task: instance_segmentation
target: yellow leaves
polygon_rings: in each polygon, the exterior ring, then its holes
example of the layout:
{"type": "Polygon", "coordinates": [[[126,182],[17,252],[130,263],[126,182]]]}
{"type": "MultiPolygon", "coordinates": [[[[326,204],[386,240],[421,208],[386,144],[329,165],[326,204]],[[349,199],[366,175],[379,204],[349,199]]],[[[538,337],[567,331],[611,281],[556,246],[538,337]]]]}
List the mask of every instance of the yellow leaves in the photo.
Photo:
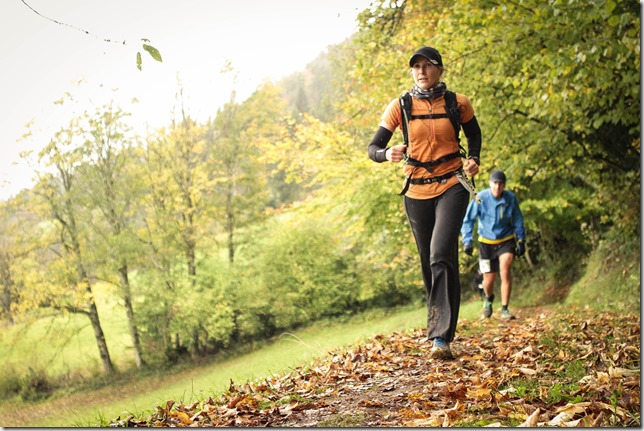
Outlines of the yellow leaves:
{"type": "Polygon", "coordinates": [[[460,359],[464,361],[480,361],[485,358],[483,356],[479,354],[476,354],[472,356],[464,356],[461,358],[460,359]]]}
{"type": "Polygon", "coordinates": [[[480,387],[477,387],[473,388],[468,388],[467,393],[467,397],[469,398],[478,399],[489,398],[492,392],[492,388],[480,387]]]}
{"type": "Polygon", "coordinates": [[[169,416],[175,418],[179,421],[180,424],[185,425],[191,425],[193,422],[190,418],[187,413],[179,411],[171,411],[173,412],[169,412],[169,416]]]}
{"type": "Polygon", "coordinates": [[[147,423],[156,426],[190,426],[195,422],[187,412],[197,407],[197,404],[187,407],[181,404],[174,410],[173,409],[175,403],[172,399],[166,402],[165,406],[158,406],[156,412],[147,423]]]}

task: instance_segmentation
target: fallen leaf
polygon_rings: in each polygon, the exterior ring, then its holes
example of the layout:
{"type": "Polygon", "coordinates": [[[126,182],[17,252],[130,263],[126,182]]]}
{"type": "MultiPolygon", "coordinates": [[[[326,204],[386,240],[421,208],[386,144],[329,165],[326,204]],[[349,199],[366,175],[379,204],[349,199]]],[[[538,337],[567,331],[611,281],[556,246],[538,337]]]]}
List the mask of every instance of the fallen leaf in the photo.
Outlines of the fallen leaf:
{"type": "Polygon", "coordinates": [[[537,408],[526,420],[525,422],[518,426],[519,427],[527,427],[532,428],[537,427],[539,416],[541,412],[540,408],[537,408]]]}

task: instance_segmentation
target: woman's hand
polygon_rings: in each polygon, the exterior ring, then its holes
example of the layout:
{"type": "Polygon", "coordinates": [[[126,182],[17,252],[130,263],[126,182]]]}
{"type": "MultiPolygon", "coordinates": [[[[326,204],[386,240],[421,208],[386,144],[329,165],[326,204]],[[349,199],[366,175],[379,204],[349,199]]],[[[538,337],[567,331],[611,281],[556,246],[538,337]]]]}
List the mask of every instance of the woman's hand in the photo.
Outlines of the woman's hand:
{"type": "Polygon", "coordinates": [[[400,145],[392,146],[387,150],[386,155],[387,160],[395,163],[399,162],[403,159],[407,149],[407,145],[402,144],[400,145]]]}
{"type": "Polygon", "coordinates": [[[478,174],[479,170],[479,165],[472,159],[467,159],[464,163],[463,168],[464,172],[469,176],[472,177],[478,174]]]}

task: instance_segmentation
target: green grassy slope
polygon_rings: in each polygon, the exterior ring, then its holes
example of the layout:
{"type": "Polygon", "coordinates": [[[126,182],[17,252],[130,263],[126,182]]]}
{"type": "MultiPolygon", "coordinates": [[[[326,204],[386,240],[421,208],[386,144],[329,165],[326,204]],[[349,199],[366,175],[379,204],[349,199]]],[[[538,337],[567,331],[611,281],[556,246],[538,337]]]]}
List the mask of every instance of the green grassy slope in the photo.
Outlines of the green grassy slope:
{"type": "MultiPolygon", "coordinates": [[[[280,336],[270,344],[250,353],[223,361],[191,368],[180,372],[142,378],[128,383],[110,386],[98,390],[75,394],[30,405],[28,409],[23,405],[8,403],[0,403],[0,426],[48,427],[53,426],[99,426],[102,419],[109,421],[119,416],[123,417],[130,412],[142,413],[170,400],[181,401],[186,403],[212,395],[216,396],[227,388],[231,379],[237,383],[263,378],[274,373],[282,373],[298,366],[307,364],[315,357],[323,356],[330,351],[367,340],[378,334],[386,334],[396,331],[408,331],[425,326],[426,311],[423,307],[407,307],[389,312],[371,311],[342,322],[320,322],[301,330],[280,336]]],[[[477,300],[462,306],[461,315],[464,320],[478,317],[481,305],[477,300]]]]}

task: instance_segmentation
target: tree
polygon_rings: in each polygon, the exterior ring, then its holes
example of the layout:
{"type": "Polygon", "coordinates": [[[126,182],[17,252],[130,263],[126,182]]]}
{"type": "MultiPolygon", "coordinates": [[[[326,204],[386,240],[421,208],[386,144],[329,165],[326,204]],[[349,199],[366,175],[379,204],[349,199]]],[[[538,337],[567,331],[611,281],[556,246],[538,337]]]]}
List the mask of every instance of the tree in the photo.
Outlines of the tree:
{"type": "MultiPolygon", "coordinates": [[[[182,104],[180,117],[173,119],[170,127],[161,129],[149,137],[144,152],[147,191],[144,201],[144,213],[145,233],[140,236],[149,248],[152,266],[162,283],[157,294],[163,298],[164,306],[157,311],[165,315],[160,322],[152,317],[152,326],[162,325],[159,331],[169,338],[171,329],[175,326],[175,351],[181,348],[182,342],[189,342],[192,354],[200,353],[202,346],[199,334],[203,322],[181,319],[182,313],[188,313],[188,304],[181,299],[194,294],[201,288],[197,282],[200,249],[207,249],[213,237],[209,196],[214,186],[207,168],[207,163],[211,149],[206,144],[205,128],[185,113],[182,104]]],[[[164,348],[172,350],[167,337],[164,348]]]]}
{"type": "Polygon", "coordinates": [[[229,102],[219,109],[209,129],[209,143],[212,147],[212,157],[209,163],[212,178],[216,186],[213,189],[213,205],[217,210],[217,216],[225,227],[229,262],[233,263],[235,254],[235,234],[237,229],[247,224],[261,221],[260,216],[269,200],[266,190],[268,174],[261,162],[262,157],[261,149],[271,146],[272,138],[277,135],[284,116],[285,104],[279,95],[278,89],[266,83],[242,104],[236,103],[234,91],[229,102]]]}
{"type": "Polygon", "coordinates": [[[78,118],[73,118],[68,128],[61,128],[39,154],[39,161],[44,168],[34,192],[42,199],[44,214],[52,217],[54,228],[51,233],[57,233],[58,243],[50,243],[50,248],[57,257],[55,263],[48,265],[48,276],[39,287],[50,286],[51,294],[44,305],[69,312],[84,314],[89,318],[92,326],[100,357],[105,373],[110,374],[115,373],[101,324],[90,277],[91,264],[88,258],[87,224],[82,221],[84,210],[79,203],[78,187],[76,183],[78,166],[83,162],[83,155],[77,142],[79,134],[78,118]],[[54,172],[44,172],[51,167],[54,172]]]}
{"type": "Polygon", "coordinates": [[[131,150],[133,137],[123,119],[129,115],[111,103],[99,108],[88,120],[87,129],[82,132],[87,136],[82,149],[88,162],[81,165],[79,174],[83,183],[83,193],[87,208],[93,215],[90,222],[95,231],[93,248],[97,251],[98,258],[103,264],[106,277],[115,272],[117,274],[119,290],[124,303],[136,366],[141,368],[145,363],[142,353],[139,333],[136,322],[132,302],[132,290],[130,280],[130,261],[134,258],[132,249],[135,242],[132,234],[135,222],[135,198],[137,194],[133,175],[131,169],[134,154],[131,150]]]}
{"type": "Polygon", "coordinates": [[[15,197],[10,201],[0,204],[0,317],[12,324],[20,317],[24,316],[23,309],[29,309],[33,306],[24,294],[25,284],[30,277],[33,264],[32,256],[39,245],[38,237],[39,233],[38,225],[40,221],[33,211],[29,210],[29,203],[31,199],[29,192],[24,192],[15,197]]]}

